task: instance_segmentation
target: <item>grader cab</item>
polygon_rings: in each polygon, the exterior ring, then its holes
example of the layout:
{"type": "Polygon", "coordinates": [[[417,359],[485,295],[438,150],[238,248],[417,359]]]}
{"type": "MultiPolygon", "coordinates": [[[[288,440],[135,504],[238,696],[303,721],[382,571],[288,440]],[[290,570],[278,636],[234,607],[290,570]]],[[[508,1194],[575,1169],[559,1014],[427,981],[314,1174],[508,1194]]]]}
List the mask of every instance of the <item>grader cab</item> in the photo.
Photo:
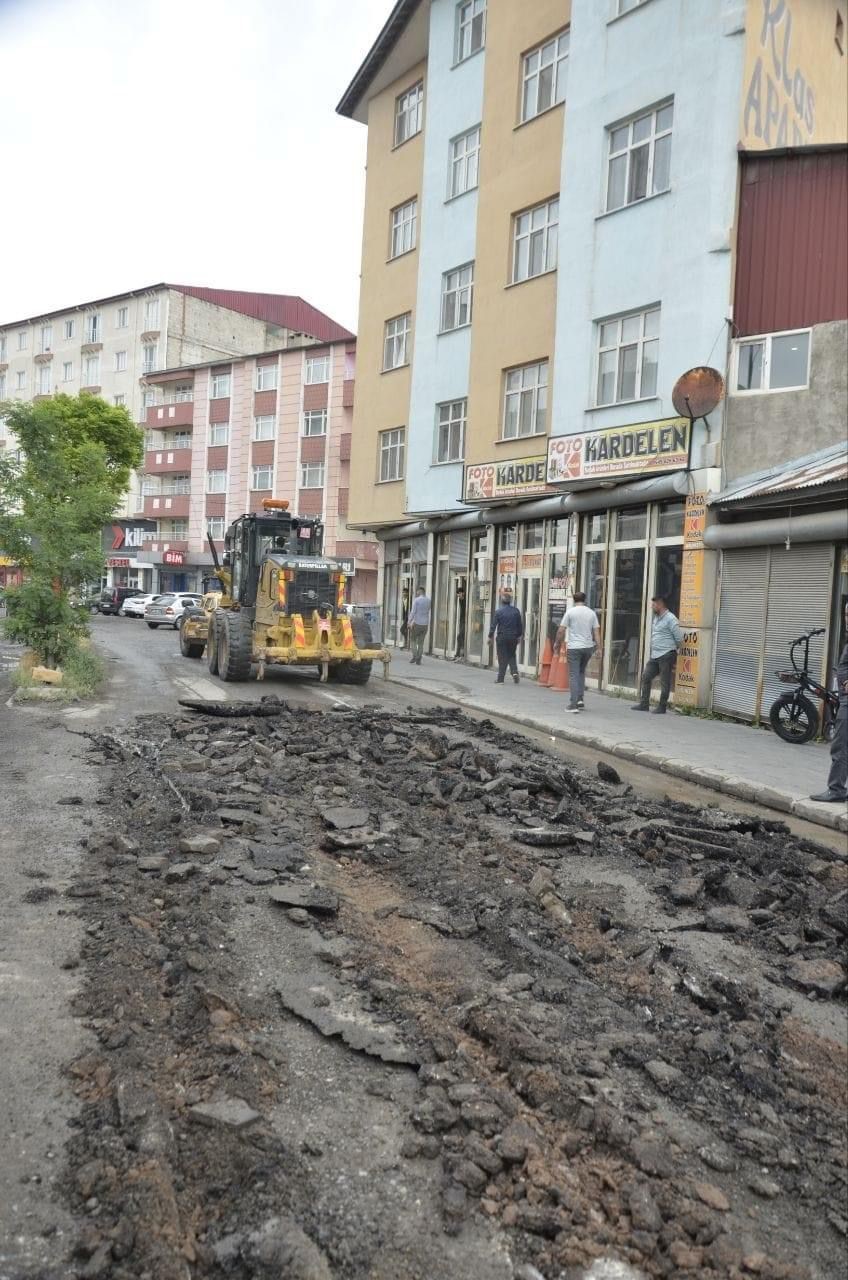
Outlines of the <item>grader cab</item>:
{"type": "Polygon", "coordinates": [[[222,592],[210,592],[203,600],[217,598],[209,610],[205,646],[209,671],[225,681],[247,681],[255,664],[262,680],[268,665],[317,666],[322,681],[331,680],[352,684],[367,684],[375,659],[382,662],[387,677],[389,656],[385,649],[374,645],[367,620],[348,614],[345,608],[346,575],[340,562],[323,556],[323,525],[317,518],[292,516],[285,501],[265,499],[262,512],[241,516],[227,530],[223,565],[215,564],[222,592]]]}

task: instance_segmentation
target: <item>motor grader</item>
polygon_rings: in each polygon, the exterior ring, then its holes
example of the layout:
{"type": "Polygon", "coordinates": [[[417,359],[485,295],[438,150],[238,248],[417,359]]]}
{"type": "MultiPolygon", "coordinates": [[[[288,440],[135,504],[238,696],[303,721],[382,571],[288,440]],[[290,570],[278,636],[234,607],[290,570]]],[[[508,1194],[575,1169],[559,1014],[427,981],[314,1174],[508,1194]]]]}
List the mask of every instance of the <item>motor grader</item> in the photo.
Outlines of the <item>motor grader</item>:
{"type": "Polygon", "coordinates": [[[227,530],[222,564],[210,539],[217,577],[202,599],[207,633],[200,639],[201,619],[187,619],[181,635],[181,648],[186,657],[200,657],[205,647],[209,672],[225,681],[246,681],[255,665],[262,680],[269,665],[317,666],[321,680],[352,684],[367,684],[375,660],[382,662],[387,677],[390,658],[386,650],[373,644],[370,628],[365,618],[348,615],[345,609],[346,572],[339,561],[323,556],[323,523],[317,518],[292,516],[285,500],[264,499],[262,511],[241,516],[227,530]]]}

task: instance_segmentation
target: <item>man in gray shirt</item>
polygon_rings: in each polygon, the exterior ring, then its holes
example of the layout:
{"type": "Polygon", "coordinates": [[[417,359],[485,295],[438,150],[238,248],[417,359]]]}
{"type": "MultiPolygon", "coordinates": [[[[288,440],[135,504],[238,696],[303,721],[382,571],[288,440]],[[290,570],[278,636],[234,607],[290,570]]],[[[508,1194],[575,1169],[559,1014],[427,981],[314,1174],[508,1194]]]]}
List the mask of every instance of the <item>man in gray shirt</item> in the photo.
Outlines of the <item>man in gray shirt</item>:
{"type": "Polygon", "coordinates": [[[412,652],[411,663],[421,665],[425,640],[430,622],[431,602],[423,587],[418,587],[407,620],[412,652]]]}
{"type": "Polygon", "coordinates": [[[641,682],[640,701],[632,706],[633,711],[650,711],[650,697],[652,682],[659,674],[660,680],[660,701],[653,713],[665,714],[670,692],[672,671],[676,654],[684,634],[676,617],[669,609],[665,598],[659,595],[652,598],[653,617],[650,647],[650,657],[643,670],[641,682]]]}
{"type": "Polygon", "coordinates": [[[570,700],[566,711],[576,712],[584,710],[586,668],[595,652],[601,653],[599,621],[595,612],[586,605],[586,593],[578,591],[574,593],[574,604],[564,614],[556,634],[553,648],[556,655],[560,652],[563,642],[567,640],[566,648],[569,677],[570,700]]]}

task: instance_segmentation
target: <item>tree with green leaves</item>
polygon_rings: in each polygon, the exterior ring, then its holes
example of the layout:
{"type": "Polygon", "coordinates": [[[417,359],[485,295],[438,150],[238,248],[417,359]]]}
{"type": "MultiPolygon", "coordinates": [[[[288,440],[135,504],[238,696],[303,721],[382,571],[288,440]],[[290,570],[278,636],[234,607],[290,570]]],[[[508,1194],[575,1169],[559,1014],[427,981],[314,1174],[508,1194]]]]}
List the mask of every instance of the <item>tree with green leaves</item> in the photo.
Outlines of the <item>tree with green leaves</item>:
{"type": "Polygon", "coordinates": [[[76,397],[59,395],[34,403],[13,401],[0,407],[0,415],[17,438],[19,453],[0,455],[0,548],[24,568],[25,582],[7,591],[6,635],[29,645],[47,666],[60,663],[86,630],[85,618],[68,603],[69,592],[87,580],[100,577],[103,563],[101,529],[113,517],[128,486],[131,469],[139,465],[143,453],[142,434],[124,407],[112,406],[94,395],[83,393],[76,397]]]}

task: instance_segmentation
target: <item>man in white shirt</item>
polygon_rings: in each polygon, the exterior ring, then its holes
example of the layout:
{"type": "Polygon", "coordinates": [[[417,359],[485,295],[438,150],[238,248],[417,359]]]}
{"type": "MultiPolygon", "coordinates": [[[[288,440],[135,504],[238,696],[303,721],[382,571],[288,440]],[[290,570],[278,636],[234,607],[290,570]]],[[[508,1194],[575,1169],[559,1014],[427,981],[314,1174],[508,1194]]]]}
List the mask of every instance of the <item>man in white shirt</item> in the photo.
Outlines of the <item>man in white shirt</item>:
{"type": "Polygon", "coordinates": [[[567,711],[572,713],[584,710],[585,672],[589,662],[596,651],[601,655],[600,628],[596,613],[585,604],[586,596],[584,592],[574,592],[574,605],[565,611],[555,638],[554,653],[560,653],[563,642],[567,642],[567,655],[570,699],[567,711]]]}

